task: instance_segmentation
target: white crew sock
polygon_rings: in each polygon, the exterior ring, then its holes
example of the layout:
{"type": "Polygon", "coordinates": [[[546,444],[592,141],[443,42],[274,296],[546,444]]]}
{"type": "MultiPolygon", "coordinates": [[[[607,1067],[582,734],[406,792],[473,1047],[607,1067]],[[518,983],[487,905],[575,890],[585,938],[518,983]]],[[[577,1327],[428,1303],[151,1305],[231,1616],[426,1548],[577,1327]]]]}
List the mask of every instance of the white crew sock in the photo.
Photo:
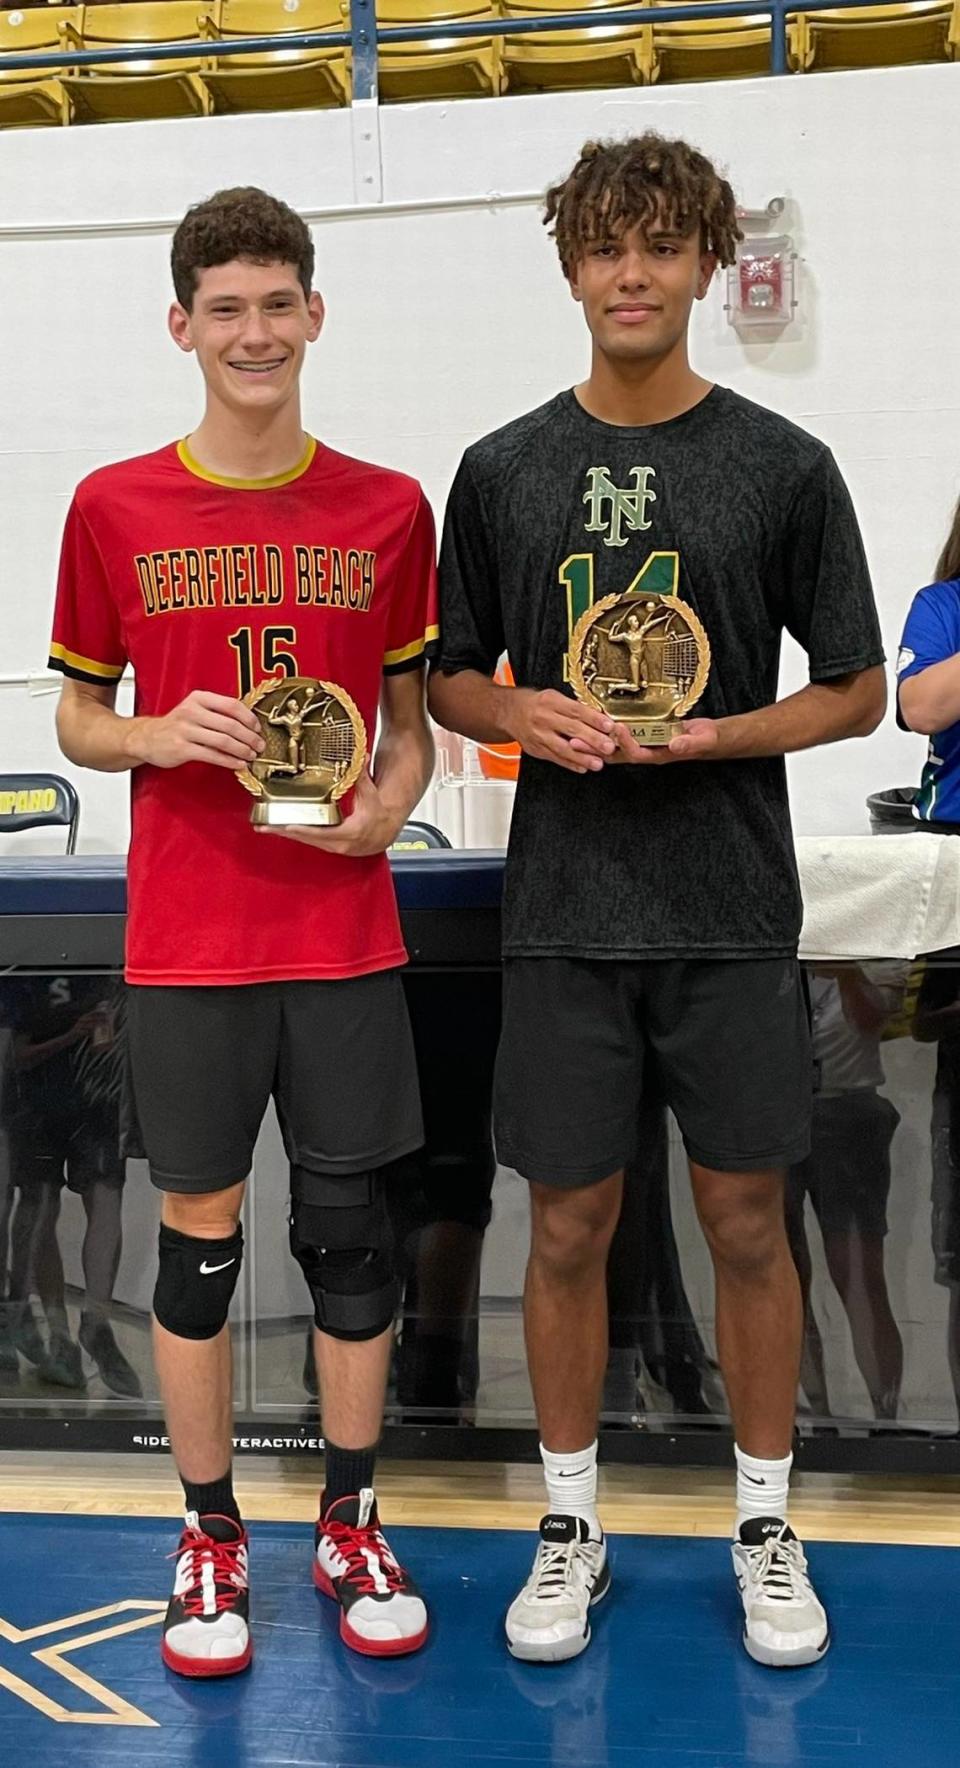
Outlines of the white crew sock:
{"type": "Polygon", "coordinates": [[[777,1460],[765,1460],[749,1456],[735,1445],[735,1457],[737,1470],[736,1493],[737,1513],[735,1526],[738,1533],[744,1519],[752,1517],[767,1517],[786,1518],[789,1490],[789,1479],[793,1458],[792,1454],[777,1460]]]}
{"type": "Polygon", "coordinates": [[[553,1453],[540,1444],[550,1512],[561,1515],[582,1517],[587,1521],[592,1536],[599,1540],[602,1533],[596,1509],[598,1476],[597,1471],[597,1440],[585,1449],[575,1453],[553,1453]]]}

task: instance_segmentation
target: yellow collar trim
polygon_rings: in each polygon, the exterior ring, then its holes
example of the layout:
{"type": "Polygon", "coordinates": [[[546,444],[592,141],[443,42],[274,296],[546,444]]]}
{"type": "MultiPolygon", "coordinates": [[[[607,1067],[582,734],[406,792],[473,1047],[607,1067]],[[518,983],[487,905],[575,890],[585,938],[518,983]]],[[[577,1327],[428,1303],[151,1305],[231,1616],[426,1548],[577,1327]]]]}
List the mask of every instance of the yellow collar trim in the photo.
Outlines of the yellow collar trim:
{"type": "Polygon", "coordinates": [[[301,460],[292,468],[283,473],[264,478],[248,479],[221,476],[210,472],[197,461],[190,451],[186,440],[179,441],[176,446],[178,457],[185,468],[194,476],[206,482],[230,489],[258,491],[281,487],[297,479],[307,471],[313,461],[318,444],[312,437],[307,439],[307,447],[301,460]]]}

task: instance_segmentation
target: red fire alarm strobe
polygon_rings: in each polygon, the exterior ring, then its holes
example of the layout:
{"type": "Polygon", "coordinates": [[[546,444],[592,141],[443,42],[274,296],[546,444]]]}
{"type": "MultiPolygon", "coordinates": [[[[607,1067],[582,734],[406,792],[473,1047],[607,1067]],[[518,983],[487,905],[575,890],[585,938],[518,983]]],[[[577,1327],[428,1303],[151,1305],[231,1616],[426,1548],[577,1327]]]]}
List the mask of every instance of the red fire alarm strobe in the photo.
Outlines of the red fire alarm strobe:
{"type": "Polygon", "coordinates": [[[744,239],[739,246],[735,263],[727,269],[727,295],[726,308],[730,323],[740,330],[784,325],[793,318],[796,306],[795,279],[796,256],[790,238],[763,236],[744,239]]]}

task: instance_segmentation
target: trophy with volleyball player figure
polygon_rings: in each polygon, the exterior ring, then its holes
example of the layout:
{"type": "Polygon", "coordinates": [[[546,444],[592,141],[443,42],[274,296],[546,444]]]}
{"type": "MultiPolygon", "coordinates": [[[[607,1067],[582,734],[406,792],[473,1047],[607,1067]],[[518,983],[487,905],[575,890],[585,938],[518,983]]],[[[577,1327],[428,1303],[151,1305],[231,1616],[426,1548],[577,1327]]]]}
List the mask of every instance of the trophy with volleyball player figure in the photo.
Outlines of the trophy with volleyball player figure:
{"type": "Polygon", "coordinates": [[[676,595],[628,592],[603,598],[582,614],[572,633],[568,657],[569,678],[578,699],[628,727],[638,744],[663,747],[682,729],[682,717],[702,696],[710,670],[710,648],[707,634],[693,610],[676,595]]]}
{"type": "Polygon", "coordinates": [[[332,682],[306,677],[291,677],[281,680],[267,679],[244,696],[244,703],[256,713],[265,746],[263,752],[248,766],[238,771],[237,779],[256,798],[249,817],[254,826],[331,827],[342,821],[338,802],[357,781],[366,760],[366,733],[362,717],[350,694],[332,682]]]}

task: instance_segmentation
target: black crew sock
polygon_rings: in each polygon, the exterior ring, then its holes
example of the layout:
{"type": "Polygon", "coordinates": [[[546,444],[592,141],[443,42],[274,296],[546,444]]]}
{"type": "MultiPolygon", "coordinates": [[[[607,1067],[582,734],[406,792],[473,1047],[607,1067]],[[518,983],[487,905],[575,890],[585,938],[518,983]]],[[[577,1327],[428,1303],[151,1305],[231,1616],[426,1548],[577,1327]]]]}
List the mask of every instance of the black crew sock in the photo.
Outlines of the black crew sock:
{"type": "Polygon", "coordinates": [[[240,1524],[241,1516],[233,1490],[232,1471],[229,1467],[227,1471],[219,1480],[203,1484],[194,1484],[182,1478],[186,1510],[195,1512],[200,1519],[212,1517],[226,1517],[240,1524]]]}
{"type": "Polygon", "coordinates": [[[358,1495],[362,1488],[372,1488],[378,1443],[362,1449],[344,1449],[325,1438],[325,1484],[321,1499],[321,1513],[325,1514],[331,1504],[344,1497],[358,1495]]]}

